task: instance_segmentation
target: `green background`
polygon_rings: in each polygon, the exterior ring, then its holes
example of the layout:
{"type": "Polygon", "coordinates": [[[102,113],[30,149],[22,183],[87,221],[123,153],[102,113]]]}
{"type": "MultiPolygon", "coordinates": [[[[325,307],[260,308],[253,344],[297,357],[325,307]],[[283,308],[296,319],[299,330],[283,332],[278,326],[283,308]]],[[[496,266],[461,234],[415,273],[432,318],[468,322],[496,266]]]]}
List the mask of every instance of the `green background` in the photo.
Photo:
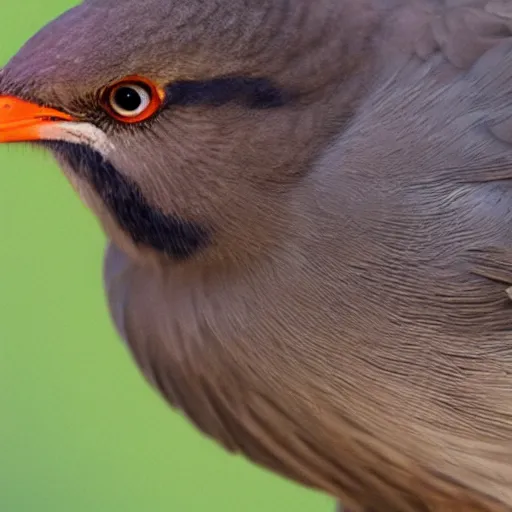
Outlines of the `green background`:
{"type": "MultiPolygon", "coordinates": [[[[333,503],[327,497],[307,491],[229,454],[201,436],[147,386],[110,325],[103,296],[101,270],[104,239],[92,215],[82,205],[48,154],[23,146],[1,146],[0,159],[0,512],[154,512],[175,511],[270,512],[333,511],[333,503]]],[[[52,18],[73,4],[65,0],[2,1],[0,40],[0,62],[4,64],[26,39],[52,18]]]]}

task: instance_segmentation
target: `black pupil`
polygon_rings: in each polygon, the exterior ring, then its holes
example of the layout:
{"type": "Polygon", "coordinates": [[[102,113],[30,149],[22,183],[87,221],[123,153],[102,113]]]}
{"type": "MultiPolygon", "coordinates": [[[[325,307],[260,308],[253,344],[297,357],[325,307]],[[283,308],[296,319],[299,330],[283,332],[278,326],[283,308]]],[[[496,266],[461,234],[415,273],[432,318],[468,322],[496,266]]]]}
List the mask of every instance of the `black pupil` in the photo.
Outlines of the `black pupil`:
{"type": "Polygon", "coordinates": [[[117,88],[114,94],[114,98],[115,105],[124,110],[129,112],[137,110],[140,106],[142,102],[141,96],[138,91],[131,87],[125,86],[117,88]]]}

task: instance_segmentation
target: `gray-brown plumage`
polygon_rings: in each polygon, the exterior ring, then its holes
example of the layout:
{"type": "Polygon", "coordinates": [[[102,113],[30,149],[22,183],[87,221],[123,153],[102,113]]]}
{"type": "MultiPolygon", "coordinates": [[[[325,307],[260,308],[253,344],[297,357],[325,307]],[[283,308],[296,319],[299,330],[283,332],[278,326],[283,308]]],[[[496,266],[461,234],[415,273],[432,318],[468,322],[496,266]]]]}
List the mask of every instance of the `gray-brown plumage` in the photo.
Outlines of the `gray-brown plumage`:
{"type": "Polygon", "coordinates": [[[147,378],[205,434],[262,465],[306,485],[323,490],[357,510],[380,512],[512,511],[512,309],[508,289],[512,284],[512,1],[473,0],[87,0],[39,32],[5,67],[0,82],[7,107],[0,109],[0,141],[31,140],[50,149],[111,240],[106,258],[105,279],[113,320],[147,378]],[[113,118],[102,105],[104,87],[133,74],[148,79],[162,91],[163,102],[151,117],[136,124],[113,118]],[[37,136],[22,136],[11,121],[13,96],[63,113],[39,115],[37,136]]]}

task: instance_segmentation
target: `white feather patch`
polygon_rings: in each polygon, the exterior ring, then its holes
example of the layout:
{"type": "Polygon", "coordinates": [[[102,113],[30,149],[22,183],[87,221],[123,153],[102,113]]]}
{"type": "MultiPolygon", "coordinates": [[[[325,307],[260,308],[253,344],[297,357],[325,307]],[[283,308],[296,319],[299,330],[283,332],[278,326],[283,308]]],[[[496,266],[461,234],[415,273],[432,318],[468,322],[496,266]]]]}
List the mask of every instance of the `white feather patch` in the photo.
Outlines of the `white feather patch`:
{"type": "Polygon", "coordinates": [[[110,141],[104,131],[92,124],[84,122],[71,122],[66,121],[62,122],[53,122],[40,126],[40,133],[41,139],[48,140],[58,140],[73,143],[86,144],[106,157],[112,150],[114,146],[110,141]]]}

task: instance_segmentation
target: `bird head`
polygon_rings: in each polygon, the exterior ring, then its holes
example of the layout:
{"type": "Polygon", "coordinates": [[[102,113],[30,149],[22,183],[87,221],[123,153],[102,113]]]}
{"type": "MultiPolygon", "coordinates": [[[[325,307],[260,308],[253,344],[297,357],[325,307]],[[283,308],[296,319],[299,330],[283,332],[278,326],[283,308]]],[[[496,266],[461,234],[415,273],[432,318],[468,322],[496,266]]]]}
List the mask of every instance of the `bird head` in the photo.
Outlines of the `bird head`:
{"type": "Polygon", "coordinates": [[[368,38],[376,22],[371,9],[362,9],[360,3],[335,0],[229,0],[88,0],[51,22],[25,44],[3,69],[0,78],[0,142],[28,142],[50,150],[86,204],[97,214],[108,236],[134,257],[142,254],[181,264],[192,259],[243,258],[263,251],[290,232],[292,197],[320,153],[356,109],[371,50],[368,38]]]}

